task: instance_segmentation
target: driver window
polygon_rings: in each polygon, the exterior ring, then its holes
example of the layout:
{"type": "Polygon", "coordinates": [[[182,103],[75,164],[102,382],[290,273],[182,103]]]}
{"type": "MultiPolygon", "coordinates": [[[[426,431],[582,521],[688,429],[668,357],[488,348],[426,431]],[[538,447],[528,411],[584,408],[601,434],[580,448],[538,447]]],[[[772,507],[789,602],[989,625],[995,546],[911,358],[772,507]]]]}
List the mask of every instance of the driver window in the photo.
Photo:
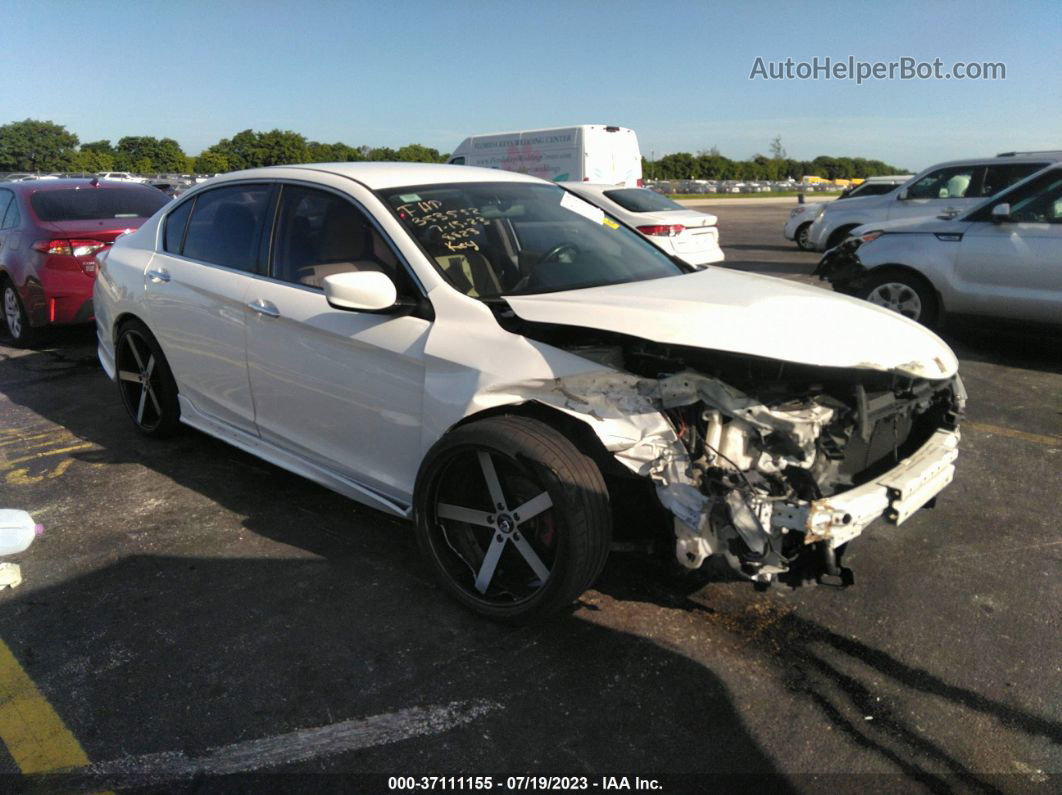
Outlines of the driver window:
{"type": "Polygon", "coordinates": [[[948,199],[965,198],[973,180],[975,166],[961,166],[939,169],[930,173],[920,179],[908,188],[907,194],[909,199],[948,199]]]}
{"type": "Polygon", "coordinates": [[[279,208],[278,227],[273,249],[272,273],[274,278],[299,285],[321,289],[325,276],[352,271],[376,271],[385,273],[400,285],[397,257],[362,211],[345,199],[329,192],[297,186],[284,185],[279,208]]]}
{"type": "Polygon", "coordinates": [[[1016,222],[1035,223],[1062,223],[1062,174],[1056,171],[1035,183],[1022,192],[1023,196],[1011,196],[1011,220],[1016,222]]]}

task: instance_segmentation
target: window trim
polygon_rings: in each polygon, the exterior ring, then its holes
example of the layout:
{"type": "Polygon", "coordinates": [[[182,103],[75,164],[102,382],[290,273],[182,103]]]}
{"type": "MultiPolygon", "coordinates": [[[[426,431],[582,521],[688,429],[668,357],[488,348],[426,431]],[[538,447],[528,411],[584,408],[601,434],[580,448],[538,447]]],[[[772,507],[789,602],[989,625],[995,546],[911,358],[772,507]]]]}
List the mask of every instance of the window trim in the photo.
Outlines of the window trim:
{"type": "MultiPolygon", "coordinates": [[[[391,237],[364,204],[349,194],[327,185],[309,181],[290,178],[281,178],[273,180],[276,185],[276,199],[273,209],[273,218],[268,247],[268,255],[265,272],[261,277],[275,283],[311,291],[316,294],[323,294],[323,288],[299,284],[278,278],[274,273],[274,261],[276,237],[279,232],[279,215],[284,187],[288,185],[315,190],[331,194],[350,203],[367,218],[374,229],[388,247],[407,276],[417,295],[407,296],[416,300],[427,299],[427,292],[418,276],[391,237]]],[[[399,292],[399,298],[403,297],[399,292]]]]}
{"type": "Polygon", "coordinates": [[[253,179],[227,181],[195,192],[168,210],[159,226],[156,241],[156,252],[197,264],[222,269],[229,272],[252,276],[262,276],[264,265],[262,258],[262,240],[266,227],[270,227],[269,213],[275,210],[275,201],[278,188],[275,180],[257,178],[253,179]],[[185,256],[184,250],[190,228],[190,221],[194,214],[199,197],[221,189],[262,184],[270,190],[266,200],[266,217],[255,243],[255,261],[253,270],[246,270],[185,256]],[[193,206],[185,225],[179,253],[172,252],[165,250],[165,227],[170,215],[187,202],[193,202],[193,206]]]}
{"type": "MultiPolygon", "coordinates": [[[[987,198],[983,203],[966,215],[961,218],[962,221],[974,223],[992,222],[992,211],[997,205],[1005,203],[1013,204],[1012,195],[1027,188],[1040,180],[1050,180],[1053,174],[1062,174],[1062,169],[1048,167],[1040,171],[1034,172],[1022,180],[992,197],[987,198]]],[[[1055,222],[1043,222],[1023,221],[1022,223],[1042,223],[1047,225],[1055,222]]]]}

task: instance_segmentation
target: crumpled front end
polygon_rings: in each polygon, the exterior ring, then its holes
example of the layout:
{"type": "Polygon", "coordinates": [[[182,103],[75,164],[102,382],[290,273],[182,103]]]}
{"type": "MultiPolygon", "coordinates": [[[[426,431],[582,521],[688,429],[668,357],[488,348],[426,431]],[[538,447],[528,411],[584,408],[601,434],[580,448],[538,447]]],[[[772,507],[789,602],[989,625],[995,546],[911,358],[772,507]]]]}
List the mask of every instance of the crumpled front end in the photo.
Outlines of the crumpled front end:
{"type": "Polygon", "coordinates": [[[626,368],[652,375],[621,372],[581,375],[524,385],[521,394],[587,421],[607,449],[631,472],[652,479],[661,502],[673,516],[676,558],[685,566],[698,569],[710,556],[720,555],[745,576],[765,583],[792,569],[798,558],[820,560],[828,573],[837,573],[834,552],[877,520],[896,525],[930,502],[952,480],[965,394],[959,377],[935,381],[894,373],[814,368],[766,360],[682,361],[681,352],[650,346],[624,352],[626,368]]]}

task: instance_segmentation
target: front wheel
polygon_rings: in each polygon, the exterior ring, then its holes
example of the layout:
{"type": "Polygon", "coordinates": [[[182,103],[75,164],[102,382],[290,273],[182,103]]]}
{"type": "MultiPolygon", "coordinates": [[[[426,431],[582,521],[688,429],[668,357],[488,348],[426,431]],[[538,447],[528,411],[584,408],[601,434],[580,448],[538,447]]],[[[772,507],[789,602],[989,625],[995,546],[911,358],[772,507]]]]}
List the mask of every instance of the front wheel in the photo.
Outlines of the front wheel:
{"type": "Polygon", "coordinates": [[[931,287],[920,277],[904,271],[887,270],[870,276],[854,293],[858,297],[862,298],[873,304],[889,309],[929,327],[934,326],[937,320],[937,304],[935,295],[931,287]]]}
{"type": "Polygon", "coordinates": [[[591,585],[604,566],[611,542],[611,521],[606,484],[596,464],[557,430],[535,419],[508,416],[488,418],[459,428],[444,436],[429,452],[420,470],[415,497],[416,531],[421,552],[444,589],[465,606],[485,617],[519,623],[548,615],[568,606],[591,585]]]}
{"type": "Polygon", "coordinates": [[[798,228],[795,237],[795,242],[799,249],[806,251],[811,250],[812,247],[809,236],[811,223],[805,223],[798,228]]]}
{"type": "Polygon", "coordinates": [[[147,436],[164,437],[172,434],[178,428],[180,413],[177,387],[167,362],[157,342],[146,326],[136,321],[130,321],[121,328],[117,339],[115,356],[118,388],[125,408],[139,430],[147,436]]]}

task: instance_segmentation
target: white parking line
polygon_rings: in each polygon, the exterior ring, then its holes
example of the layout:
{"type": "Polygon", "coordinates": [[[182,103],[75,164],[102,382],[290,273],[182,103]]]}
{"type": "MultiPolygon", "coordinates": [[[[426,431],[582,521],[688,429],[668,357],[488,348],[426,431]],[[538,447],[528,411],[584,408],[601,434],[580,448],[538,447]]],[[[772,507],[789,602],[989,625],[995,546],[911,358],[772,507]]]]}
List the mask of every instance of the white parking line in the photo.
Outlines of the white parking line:
{"type": "Polygon", "coordinates": [[[435,735],[468,723],[502,707],[499,703],[479,699],[425,707],[416,707],[389,713],[218,747],[201,756],[190,757],[182,752],[165,752],[120,758],[56,772],[108,786],[151,786],[170,781],[189,779],[201,775],[223,775],[252,772],[350,751],[375,747],[421,736],[435,735]]]}

